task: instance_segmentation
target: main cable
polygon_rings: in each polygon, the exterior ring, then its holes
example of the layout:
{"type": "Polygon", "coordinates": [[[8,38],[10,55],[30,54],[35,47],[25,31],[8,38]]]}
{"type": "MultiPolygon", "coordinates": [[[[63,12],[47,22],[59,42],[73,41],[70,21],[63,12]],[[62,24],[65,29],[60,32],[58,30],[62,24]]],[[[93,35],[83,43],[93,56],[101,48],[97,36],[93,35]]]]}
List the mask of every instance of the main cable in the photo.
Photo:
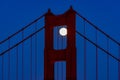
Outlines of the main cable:
{"type": "Polygon", "coordinates": [[[93,26],[91,27],[93,27],[97,30],[99,31],[111,40],[120,46],[120,43],[110,36],[100,29],[95,25],[87,19],[77,12],[75,11],[76,14],[84,20],[91,25],[93,26]]]}
{"type": "Polygon", "coordinates": [[[25,38],[21,41],[17,43],[8,49],[4,51],[0,54],[0,56],[4,55],[5,53],[11,50],[22,43],[30,38],[45,28],[43,27],[39,29],[35,32],[25,38]]]}
{"type": "Polygon", "coordinates": [[[29,27],[33,24],[38,21],[45,16],[46,13],[44,13],[44,14],[33,21],[28,24],[29,25],[24,26],[24,27],[13,34],[5,39],[1,41],[0,40],[0,44],[4,43],[5,42],[16,35],[29,27]]]}
{"type": "Polygon", "coordinates": [[[77,34],[85,39],[95,46],[97,47],[104,52],[106,52],[104,53],[110,56],[117,61],[120,62],[120,59],[117,58],[109,52],[107,51],[103,48],[98,45],[86,37],[82,34],[80,32],[76,31],[77,34]]]}

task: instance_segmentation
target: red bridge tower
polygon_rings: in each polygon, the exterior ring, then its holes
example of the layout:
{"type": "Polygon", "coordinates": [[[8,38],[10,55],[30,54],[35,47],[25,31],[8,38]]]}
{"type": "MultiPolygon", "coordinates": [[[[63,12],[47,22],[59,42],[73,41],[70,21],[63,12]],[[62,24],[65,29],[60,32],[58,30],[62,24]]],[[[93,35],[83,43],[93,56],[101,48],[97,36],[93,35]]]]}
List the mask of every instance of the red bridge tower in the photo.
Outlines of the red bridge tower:
{"type": "Polygon", "coordinates": [[[66,61],[66,80],[76,80],[76,53],[76,44],[75,27],[76,19],[75,12],[72,8],[72,6],[68,11],[61,15],[57,15],[57,16],[53,14],[49,9],[48,13],[45,16],[45,41],[44,58],[44,80],[54,80],[54,63],[58,61],[66,61]],[[64,49],[58,50],[54,49],[54,37],[53,32],[54,34],[54,28],[58,26],[62,26],[65,25],[67,26],[66,30],[67,28],[67,47],[64,49]]]}

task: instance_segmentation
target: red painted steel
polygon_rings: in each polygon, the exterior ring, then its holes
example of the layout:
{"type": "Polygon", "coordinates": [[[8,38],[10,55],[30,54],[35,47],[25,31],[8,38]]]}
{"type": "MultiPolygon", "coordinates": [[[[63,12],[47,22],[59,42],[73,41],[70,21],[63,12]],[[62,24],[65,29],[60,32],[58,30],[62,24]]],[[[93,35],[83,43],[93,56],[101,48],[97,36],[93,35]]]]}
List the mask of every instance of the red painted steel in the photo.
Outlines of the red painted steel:
{"type": "Polygon", "coordinates": [[[76,53],[76,39],[75,32],[76,26],[75,28],[76,19],[75,12],[72,8],[72,6],[70,9],[63,14],[61,15],[54,15],[49,9],[48,12],[45,16],[45,42],[44,57],[44,80],[54,80],[54,63],[58,61],[66,61],[66,80],[76,80],[76,53]],[[67,25],[68,34],[67,35],[67,48],[63,50],[54,50],[53,39],[54,39],[53,36],[53,31],[54,27],[58,26],[62,26],[63,25],[67,25]]]}

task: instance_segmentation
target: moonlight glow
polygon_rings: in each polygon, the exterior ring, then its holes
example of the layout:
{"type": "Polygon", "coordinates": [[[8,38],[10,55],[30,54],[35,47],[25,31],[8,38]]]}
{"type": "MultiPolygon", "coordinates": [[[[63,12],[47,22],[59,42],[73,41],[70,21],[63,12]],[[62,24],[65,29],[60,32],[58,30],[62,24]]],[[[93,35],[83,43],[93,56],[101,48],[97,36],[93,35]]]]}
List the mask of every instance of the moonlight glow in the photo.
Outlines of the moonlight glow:
{"type": "Polygon", "coordinates": [[[60,28],[59,33],[61,36],[66,36],[67,34],[67,28],[63,27],[64,28],[60,28]]]}

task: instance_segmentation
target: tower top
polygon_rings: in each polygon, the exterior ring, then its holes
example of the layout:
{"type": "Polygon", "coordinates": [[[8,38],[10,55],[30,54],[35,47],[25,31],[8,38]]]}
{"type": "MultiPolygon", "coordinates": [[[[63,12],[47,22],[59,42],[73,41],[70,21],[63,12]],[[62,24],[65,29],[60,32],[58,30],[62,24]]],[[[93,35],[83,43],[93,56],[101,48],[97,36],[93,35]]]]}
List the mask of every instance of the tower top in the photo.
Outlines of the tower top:
{"type": "MultiPolygon", "coordinates": [[[[67,13],[70,12],[68,13],[75,12],[72,6],[70,6],[70,8],[64,13],[67,13]]],[[[45,14],[48,15],[56,15],[54,14],[53,14],[50,8],[49,8],[47,13],[45,14]]]]}

